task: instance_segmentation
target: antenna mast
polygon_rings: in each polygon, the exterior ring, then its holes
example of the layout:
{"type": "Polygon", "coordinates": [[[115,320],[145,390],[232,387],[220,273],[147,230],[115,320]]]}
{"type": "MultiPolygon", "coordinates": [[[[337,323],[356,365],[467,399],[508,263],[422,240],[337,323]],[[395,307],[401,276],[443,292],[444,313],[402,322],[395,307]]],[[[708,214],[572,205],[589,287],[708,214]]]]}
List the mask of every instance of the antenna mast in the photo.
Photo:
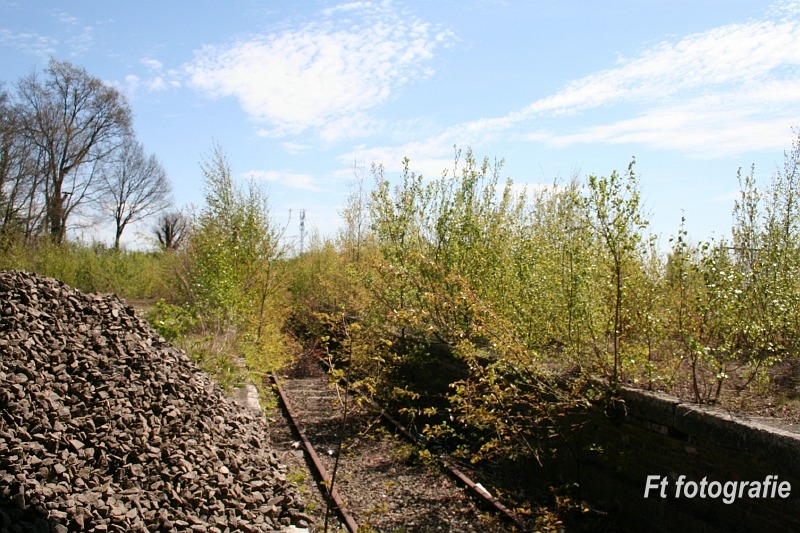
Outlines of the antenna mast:
{"type": "Polygon", "coordinates": [[[305,230],[305,209],[301,209],[300,212],[300,254],[302,254],[304,250],[305,230]]]}

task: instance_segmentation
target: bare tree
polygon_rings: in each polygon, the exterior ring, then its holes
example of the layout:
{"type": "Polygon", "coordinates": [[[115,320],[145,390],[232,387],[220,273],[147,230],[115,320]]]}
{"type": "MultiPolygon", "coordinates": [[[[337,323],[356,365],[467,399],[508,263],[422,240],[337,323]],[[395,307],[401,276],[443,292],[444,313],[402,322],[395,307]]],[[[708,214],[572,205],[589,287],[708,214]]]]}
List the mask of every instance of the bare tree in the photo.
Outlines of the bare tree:
{"type": "Polygon", "coordinates": [[[174,250],[178,249],[186,236],[188,227],[188,223],[186,217],[180,211],[171,211],[161,215],[156,226],[152,229],[162,249],[167,250],[174,250]]]}
{"type": "Polygon", "coordinates": [[[0,89],[0,237],[5,237],[13,232],[18,210],[18,200],[20,185],[15,168],[17,163],[15,125],[8,103],[8,94],[0,89]]]}
{"type": "Polygon", "coordinates": [[[59,244],[65,239],[68,217],[77,207],[93,197],[97,190],[96,183],[98,164],[119,146],[131,128],[131,110],[126,100],[116,89],[89,75],[85,69],[51,59],[42,80],[35,71],[18,82],[16,114],[21,134],[30,145],[38,150],[41,164],[46,221],[52,239],[59,244]]]}
{"type": "MultiPolygon", "coordinates": [[[[346,224],[340,231],[339,238],[350,259],[355,262],[359,262],[362,248],[366,245],[369,222],[367,202],[368,198],[364,183],[367,172],[364,164],[359,165],[357,161],[353,163],[353,179],[349,185],[350,191],[346,205],[340,214],[346,224]]],[[[377,172],[377,168],[373,166],[373,174],[377,172]]]]}
{"type": "Polygon", "coordinates": [[[99,198],[99,205],[101,213],[111,216],[115,222],[115,249],[119,249],[120,241],[123,232],[128,225],[142,220],[168,208],[171,204],[170,192],[171,188],[165,170],[155,155],[147,156],[141,144],[132,137],[128,136],[113,158],[109,158],[105,163],[100,173],[101,192],[99,198]]]}
{"type": "Polygon", "coordinates": [[[0,88],[0,236],[4,239],[11,237],[22,237],[27,240],[39,229],[43,210],[38,193],[41,185],[38,152],[25,142],[19,133],[19,126],[10,103],[10,96],[0,88]]]}

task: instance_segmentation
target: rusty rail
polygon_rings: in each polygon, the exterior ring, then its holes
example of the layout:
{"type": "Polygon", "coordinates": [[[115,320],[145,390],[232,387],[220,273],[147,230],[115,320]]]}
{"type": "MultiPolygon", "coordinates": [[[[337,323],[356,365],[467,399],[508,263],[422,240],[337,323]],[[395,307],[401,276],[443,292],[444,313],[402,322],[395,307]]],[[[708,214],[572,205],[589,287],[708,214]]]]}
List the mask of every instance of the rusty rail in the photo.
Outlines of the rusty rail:
{"type": "Polygon", "coordinates": [[[344,525],[350,533],[358,533],[358,526],[347,508],[336,487],[332,485],[331,480],[325,468],[310,442],[298,422],[296,417],[275,373],[271,373],[271,378],[274,384],[282,405],[292,428],[297,434],[321,481],[320,485],[334,503],[337,512],[344,525]]]}
{"type": "MultiPolygon", "coordinates": [[[[437,454],[435,458],[450,475],[462,483],[489,506],[493,508],[505,518],[523,531],[527,531],[526,527],[516,514],[503,504],[481,485],[470,478],[460,470],[453,465],[447,458],[437,454]]],[[[370,405],[381,413],[382,418],[392,425],[405,437],[413,443],[419,443],[419,439],[409,430],[405,426],[383,410],[372,400],[368,398],[364,398],[370,405]]]]}
{"type": "MultiPolygon", "coordinates": [[[[453,465],[451,461],[442,455],[436,454],[435,458],[448,473],[468,488],[473,494],[481,499],[487,506],[496,510],[500,515],[523,531],[527,531],[528,527],[523,522],[515,513],[496,498],[484,487],[470,478],[460,470],[453,465]]],[[[361,395],[362,399],[368,403],[386,421],[392,425],[407,439],[415,444],[420,444],[420,439],[401,423],[383,409],[372,399],[361,395]]],[[[358,394],[346,379],[341,378],[347,390],[358,394]]],[[[330,364],[323,359],[319,362],[330,371],[330,364]]]]}

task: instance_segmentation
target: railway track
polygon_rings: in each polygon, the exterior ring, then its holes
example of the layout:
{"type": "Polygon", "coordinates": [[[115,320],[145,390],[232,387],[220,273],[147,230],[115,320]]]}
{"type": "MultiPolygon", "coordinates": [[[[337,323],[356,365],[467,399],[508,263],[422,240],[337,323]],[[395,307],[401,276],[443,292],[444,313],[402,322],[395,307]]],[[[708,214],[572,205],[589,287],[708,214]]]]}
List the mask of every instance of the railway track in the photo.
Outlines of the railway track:
{"type": "Polygon", "coordinates": [[[301,484],[307,501],[313,502],[307,513],[317,521],[310,530],[329,531],[372,532],[499,532],[524,530],[515,516],[481,487],[451,465],[420,458],[419,448],[402,437],[405,427],[394,428],[375,406],[357,402],[340,388],[331,384],[327,373],[318,365],[306,365],[304,369],[273,378],[287,424],[283,426],[273,422],[271,444],[284,458],[299,478],[305,465],[314,473],[301,484]]]}

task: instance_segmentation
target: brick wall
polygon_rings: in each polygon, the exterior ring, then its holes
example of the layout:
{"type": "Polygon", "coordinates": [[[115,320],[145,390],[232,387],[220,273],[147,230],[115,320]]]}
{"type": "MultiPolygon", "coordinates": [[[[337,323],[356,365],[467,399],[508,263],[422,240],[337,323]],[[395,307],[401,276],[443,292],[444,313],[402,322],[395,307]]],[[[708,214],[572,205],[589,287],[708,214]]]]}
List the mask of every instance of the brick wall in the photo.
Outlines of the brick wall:
{"type": "Polygon", "coordinates": [[[554,482],[579,482],[582,498],[609,512],[620,531],[800,531],[800,435],[736,417],[721,411],[682,402],[667,396],[635,390],[623,390],[621,396],[624,401],[611,408],[598,407],[570,437],[570,447],[574,454],[564,454],[557,468],[548,470],[558,473],[554,482]],[[752,499],[745,495],[726,505],[722,498],[675,498],[676,482],[682,474],[687,481],[700,482],[704,476],[709,481],[764,481],[768,475],[778,475],[777,482],[787,481],[792,485],[789,498],[752,499]],[[651,490],[648,498],[644,498],[647,476],[667,476],[666,498],[661,498],[658,490],[651,490]]]}

